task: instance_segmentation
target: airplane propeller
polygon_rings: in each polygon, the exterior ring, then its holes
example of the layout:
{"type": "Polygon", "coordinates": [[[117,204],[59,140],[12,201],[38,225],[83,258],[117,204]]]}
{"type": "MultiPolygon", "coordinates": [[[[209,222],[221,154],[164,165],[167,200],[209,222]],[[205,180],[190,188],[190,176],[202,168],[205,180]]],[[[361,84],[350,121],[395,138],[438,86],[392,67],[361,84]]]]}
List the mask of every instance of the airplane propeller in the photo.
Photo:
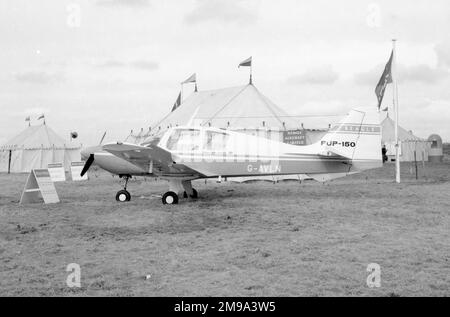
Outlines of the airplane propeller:
{"type": "Polygon", "coordinates": [[[95,159],[94,154],[90,154],[89,157],[86,162],[80,175],[82,177],[84,176],[89,169],[92,164],[93,163],[95,159]]]}
{"type": "Polygon", "coordinates": [[[102,144],[107,132],[108,131],[105,131],[100,141],[99,145],[101,145],[102,144]]]}
{"type": "Polygon", "coordinates": [[[105,131],[100,141],[99,146],[88,148],[82,151],[82,156],[85,157],[86,157],[89,152],[91,152],[89,155],[88,159],[86,161],[82,171],[80,175],[82,177],[84,176],[94,162],[95,158],[94,153],[101,150],[101,146],[103,142],[106,135],[107,131],[105,131]]]}

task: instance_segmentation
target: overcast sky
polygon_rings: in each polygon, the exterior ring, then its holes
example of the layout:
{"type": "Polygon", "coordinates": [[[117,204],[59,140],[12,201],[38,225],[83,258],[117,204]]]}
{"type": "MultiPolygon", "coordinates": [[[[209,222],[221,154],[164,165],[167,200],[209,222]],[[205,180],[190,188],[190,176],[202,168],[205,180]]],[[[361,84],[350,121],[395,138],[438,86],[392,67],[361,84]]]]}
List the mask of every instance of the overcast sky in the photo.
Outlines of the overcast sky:
{"type": "MultiPolygon", "coordinates": [[[[305,115],[316,114],[340,114],[356,106],[377,106],[374,88],[390,55],[392,37],[398,39],[400,122],[403,127],[424,138],[435,132],[450,142],[450,4],[449,0],[417,1],[391,1],[207,0],[40,0],[1,0],[0,5],[0,144],[27,127],[24,118],[30,114],[35,125],[38,114],[44,112],[49,126],[65,137],[72,131],[77,131],[83,144],[95,144],[107,129],[107,140],[114,141],[125,138],[130,129],[146,128],[169,112],[180,90],[180,82],[196,71],[201,91],[246,84],[248,80],[248,69],[236,67],[244,59],[253,55],[254,67],[254,81],[258,89],[289,113],[305,115]]],[[[384,106],[392,105],[392,91],[387,88],[384,106]]],[[[329,118],[323,118],[322,128],[327,126],[329,118]]],[[[186,85],[185,94],[194,88],[186,85]]]]}

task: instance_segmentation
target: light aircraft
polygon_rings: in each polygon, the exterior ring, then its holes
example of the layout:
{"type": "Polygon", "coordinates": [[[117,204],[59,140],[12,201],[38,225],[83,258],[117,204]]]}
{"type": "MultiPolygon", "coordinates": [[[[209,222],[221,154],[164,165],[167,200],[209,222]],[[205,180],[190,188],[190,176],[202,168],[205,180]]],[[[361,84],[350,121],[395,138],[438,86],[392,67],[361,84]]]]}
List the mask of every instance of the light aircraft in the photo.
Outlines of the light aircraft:
{"type": "Polygon", "coordinates": [[[148,173],[137,166],[110,153],[103,150],[101,145],[98,146],[95,146],[86,148],[81,151],[81,158],[86,162],[80,176],[84,176],[91,166],[95,165],[115,175],[117,175],[125,180],[124,188],[116,193],[116,200],[120,202],[126,202],[131,200],[131,195],[127,189],[128,180],[133,176],[148,176],[148,173]]]}
{"type": "MultiPolygon", "coordinates": [[[[198,194],[191,184],[191,180],[210,178],[305,174],[317,180],[326,181],[382,166],[381,150],[381,131],[379,114],[376,110],[354,109],[336,125],[317,143],[305,146],[297,146],[233,131],[211,127],[197,126],[174,127],[167,130],[162,137],[140,145],[118,142],[103,145],[99,151],[89,155],[85,168],[86,171],[94,160],[103,168],[128,179],[132,175],[152,176],[169,181],[169,189],[162,197],[162,204],[178,204],[180,196],[197,198],[198,194]]],[[[131,196],[125,189],[119,192],[116,197],[119,201],[129,201],[131,196]]]]}

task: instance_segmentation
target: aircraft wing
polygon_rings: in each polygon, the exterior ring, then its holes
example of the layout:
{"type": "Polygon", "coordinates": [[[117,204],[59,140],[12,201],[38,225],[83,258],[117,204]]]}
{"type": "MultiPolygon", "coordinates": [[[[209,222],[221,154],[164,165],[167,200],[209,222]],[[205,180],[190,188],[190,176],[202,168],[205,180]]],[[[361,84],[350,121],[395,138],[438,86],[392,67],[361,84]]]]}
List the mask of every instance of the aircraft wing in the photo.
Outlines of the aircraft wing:
{"type": "Polygon", "coordinates": [[[103,146],[103,150],[104,150],[137,166],[149,172],[164,176],[198,175],[199,173],[183,165],[177,164],[173,161],[171,153],[155,145],[145,146],[141,146],[133,144],[117,142],[119,143],[111,143],[103,146]]]}

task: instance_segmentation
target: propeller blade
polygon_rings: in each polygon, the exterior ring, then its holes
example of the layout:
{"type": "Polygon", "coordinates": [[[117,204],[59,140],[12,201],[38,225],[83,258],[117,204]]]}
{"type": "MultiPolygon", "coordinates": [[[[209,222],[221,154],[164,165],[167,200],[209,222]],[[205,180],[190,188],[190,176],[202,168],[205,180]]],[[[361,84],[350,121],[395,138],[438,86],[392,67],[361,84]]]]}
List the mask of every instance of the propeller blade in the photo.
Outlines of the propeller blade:
{"type": "Polygon", "coordinates": [[[94,154],[90,154],[90,155],[84,166],[82,171],[80,175],[82,177],[84,176],[89,169],[92,164],[93,163],[95,158],[94,159],[94,154]]]}
{"type": "Polygon", "coordinates": [[[99,145],[101,145],[106,135],[107,131],[105,131],[100,141],[99,145]]]}

